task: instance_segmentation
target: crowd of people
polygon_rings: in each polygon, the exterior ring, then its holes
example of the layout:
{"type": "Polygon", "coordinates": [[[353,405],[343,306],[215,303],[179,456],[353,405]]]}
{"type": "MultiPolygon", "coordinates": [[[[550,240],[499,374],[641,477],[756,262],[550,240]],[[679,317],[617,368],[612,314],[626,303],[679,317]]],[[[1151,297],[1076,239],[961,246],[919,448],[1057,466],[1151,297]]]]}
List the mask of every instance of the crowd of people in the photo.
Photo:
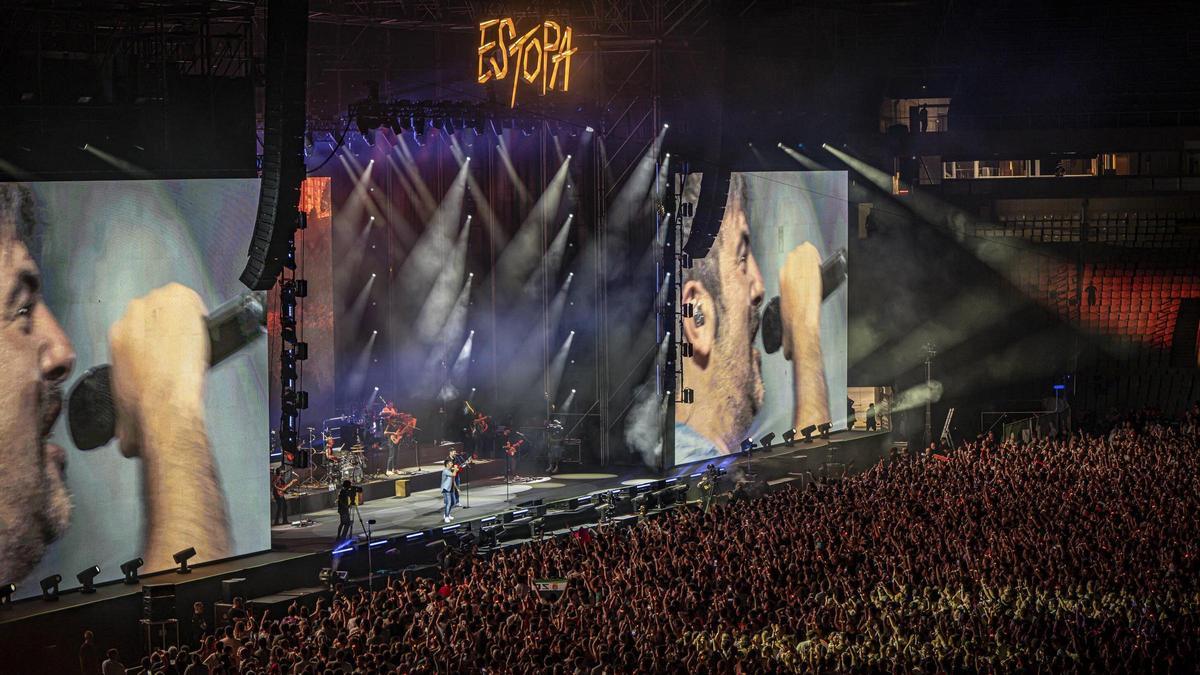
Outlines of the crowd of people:
{"type": "Polygon", "coordinates": [[[1184,421],[1170,424],[1148,419],[1122,423],[1103,435],[1082,433],[1026,443],[983,438],[943,453],[893,457],[845,480],[777,490],[757,499],[675,510],[628,527],[612,526],[459,559],[433,580],[398,576],[376,592],[351,591],[310,609],[294,605],[283,617],[249,612],[204,637],[198,648],[155,653],[143,664],[153,673],[284,673],[469,672],[625,673],[640,672],[1191,672],[1200,643],[1200,568],[1200,408],[1193,408],[1184,421]],[[553,599],[534,590],[535,579],[565,578],[566,590],[553,599]]]}

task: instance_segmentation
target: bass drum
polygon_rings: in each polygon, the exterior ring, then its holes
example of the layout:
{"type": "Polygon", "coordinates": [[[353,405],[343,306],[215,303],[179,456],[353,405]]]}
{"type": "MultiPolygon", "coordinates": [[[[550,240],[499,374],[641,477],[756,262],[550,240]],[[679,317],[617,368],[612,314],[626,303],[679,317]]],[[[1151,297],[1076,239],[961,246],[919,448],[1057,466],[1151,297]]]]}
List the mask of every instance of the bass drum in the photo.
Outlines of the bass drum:
{"type": "Polygon", "coordinates": [[[350,480],[352,483],[357,484],[364,482],[364,471],[362,466],[356,463],[352,463],[344,467],[341,472],[341,476],[339,481],[350,480]]]}

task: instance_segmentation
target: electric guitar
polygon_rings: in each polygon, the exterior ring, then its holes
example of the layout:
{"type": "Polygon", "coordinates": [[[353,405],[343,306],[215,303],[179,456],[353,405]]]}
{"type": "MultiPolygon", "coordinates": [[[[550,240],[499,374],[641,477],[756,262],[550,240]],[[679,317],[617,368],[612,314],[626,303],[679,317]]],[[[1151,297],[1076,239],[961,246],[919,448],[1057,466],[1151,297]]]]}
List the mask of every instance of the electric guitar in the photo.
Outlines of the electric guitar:
{"type": "Polygon", "coordinates": [[[416,418],[409,418],[400,428],[393,432],[384,432],[390,442],[397,445],[416,428],[416,418]]]}
{"type": "Polygon", "coordinates": [[[520,439],[516,443],[510,442],[506,442],[504,446],[505,452],[511,457],[516,455],[519,449],[525,441],[525,439],[520,439]]]}
{"type": "Polygon", "coordinates": [[[272,486],[274,495],[277,498],[283,498],[293,486],[297,484],[298,479],[294,479],[286,484],[283,481],[282,477],[281,477],[274,481],[272,486]]]}

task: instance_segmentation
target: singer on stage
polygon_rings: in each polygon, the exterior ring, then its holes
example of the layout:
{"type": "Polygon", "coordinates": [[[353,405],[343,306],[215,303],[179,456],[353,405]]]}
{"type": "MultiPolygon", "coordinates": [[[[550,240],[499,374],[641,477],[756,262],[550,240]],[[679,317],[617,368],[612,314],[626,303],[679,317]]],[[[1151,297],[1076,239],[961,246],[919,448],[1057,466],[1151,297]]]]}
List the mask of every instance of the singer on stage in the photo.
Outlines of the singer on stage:
{"type": "MultiPolygon", "coordinates": [[[[173,567],[172,553],[193,546],[206,559],[226,557],[232,553],[228,518],[205,426],[204,389],[209,357],[209,339],[205,323],[206,309],[197,293],[179,284],[167,284],[129,303],[120,319],[107,330],[119,452],[141,470],[140,492],[144,516],[144,543],[128,556],[140,554],[148,571],[173,567]]],[[[72,502],[64,483],[65,450],[48,439],[62,408],[63,388],[76,365],[72,343],[40,296],[43,281],[36,261],[35,210],[31,191],[21,184],[0,184],[0,296],[5,304],[0,330],[0,377],[5,383],[0,395],[0,474],[5,489],[0,490],[0,580],[20,582],[42,558],[48,546],[66,531],[71,520],[72,502]]]]}

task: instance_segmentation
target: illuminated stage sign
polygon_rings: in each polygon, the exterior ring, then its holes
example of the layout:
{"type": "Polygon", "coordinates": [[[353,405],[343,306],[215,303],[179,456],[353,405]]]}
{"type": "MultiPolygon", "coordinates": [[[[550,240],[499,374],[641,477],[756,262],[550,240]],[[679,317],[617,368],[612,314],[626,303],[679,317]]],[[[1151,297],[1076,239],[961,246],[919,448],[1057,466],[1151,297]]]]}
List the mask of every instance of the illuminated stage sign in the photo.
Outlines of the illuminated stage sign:
{"type": "Polygon", "coordinates": [[[483,85],[493,79],[497,81],[512,77],[512,92],[509,107],[515,107],[517,89],[520,80],[537,88],[539,81],[542,95],[557,88],[565,93],[569,88],[571,57],[579,50],[572,47],[572,27],[562,27],[556,22],[547,20],[519,36],[512,18],[485,20],[479,24],[480,42],[478,49],[478,82],[483,85]]]}

